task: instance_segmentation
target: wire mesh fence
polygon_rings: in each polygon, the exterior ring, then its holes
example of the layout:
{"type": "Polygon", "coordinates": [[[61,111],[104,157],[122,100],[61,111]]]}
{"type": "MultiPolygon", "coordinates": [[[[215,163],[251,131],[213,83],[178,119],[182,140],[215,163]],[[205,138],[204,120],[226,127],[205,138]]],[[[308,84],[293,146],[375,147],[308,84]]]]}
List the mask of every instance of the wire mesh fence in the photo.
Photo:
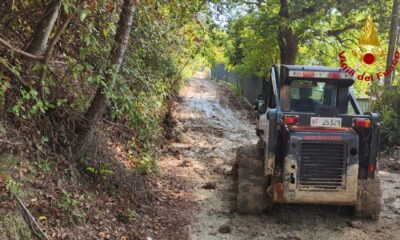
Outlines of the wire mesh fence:
{"type": "Polygon", "coordinates": [[[226,82],[238,89],[241,95],[247,99],[250,103],[254,103],[257,96],[261,93],[264,79],[260,77],[253,75],[233,72],[229,72],[225,67],[224,64],[219,64],[214,66],[211,70],[211,77],[213,80],[222,81],[226,82]]]}

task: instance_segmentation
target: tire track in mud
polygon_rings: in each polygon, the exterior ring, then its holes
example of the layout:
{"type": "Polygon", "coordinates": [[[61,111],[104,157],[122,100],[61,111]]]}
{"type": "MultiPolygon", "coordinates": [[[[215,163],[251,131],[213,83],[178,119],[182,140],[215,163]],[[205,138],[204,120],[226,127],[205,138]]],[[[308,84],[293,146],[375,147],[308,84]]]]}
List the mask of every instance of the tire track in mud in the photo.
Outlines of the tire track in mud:
{"type": "Polygon", "coordinates": [[[252,113],[243,107],[237,106],[231,101],[232,97],[226,86],[209,80],[200,76],[191,79],[181,93],[182,103],[175,108],[174,116],[179,122],[177,128],[182,133],[178,142],[171,144],[170,149],[177,153],[177,160],[168,162],[174,166],[174,173],[187,181],[190,187],[190,193],[186,195],[197,204],[193,212],[192,223],[189,227],[190,239],[266,239],[281,240],[358,239],[400,239],[400,175],[386,172],[382,172],[381,177],[383,193],[385,207],[378,222],[352,219],[350,209],[346,207],[302,205],[277,205],[261,216],[248,216],[236,214],[234,210],[234,182],[230,172],[234,160],[237,147],[251,143],[255,144],[257,140],[252,119],[252,113]]]}

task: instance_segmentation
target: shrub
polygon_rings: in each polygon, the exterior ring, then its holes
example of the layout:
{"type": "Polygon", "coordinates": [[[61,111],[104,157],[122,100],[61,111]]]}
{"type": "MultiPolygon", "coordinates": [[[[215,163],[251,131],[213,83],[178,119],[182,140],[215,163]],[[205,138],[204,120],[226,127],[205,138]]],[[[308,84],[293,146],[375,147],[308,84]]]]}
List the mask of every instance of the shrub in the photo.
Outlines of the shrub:
{"type": "Polygon", "coordinates": [[[391,147],[395,145],[400,145],[400,110],[400,87],[393,87],[384,89],[382,93],[376,102],[373,110],[380,112],[381,128],[381,147],[391,147]]]}
{"type": "Polygon", "coordinates": [[[381,145],[390,147],[394,145],[398,145],[399,144],[400,132],[399,121],[399,117],[398,115],[391,106],[383,106],[382,110],[380,111],[381,117],[381,145]]]}

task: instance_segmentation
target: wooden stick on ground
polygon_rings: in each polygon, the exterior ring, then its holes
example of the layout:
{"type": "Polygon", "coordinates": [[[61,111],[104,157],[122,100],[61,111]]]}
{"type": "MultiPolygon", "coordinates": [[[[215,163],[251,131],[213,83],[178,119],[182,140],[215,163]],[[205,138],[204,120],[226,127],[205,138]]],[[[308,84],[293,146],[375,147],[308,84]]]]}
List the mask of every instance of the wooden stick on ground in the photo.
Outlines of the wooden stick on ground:
{"type": "Polygon", "coordinates": [[[32,232],[38,239],[42,240],[46,240],[48,239],[46,235],[40,228],[38,224],[35,219],[26,207],[22,201],[18,196],[14,196],[14,199],[18,202],[24,213],[27,219],[32,232]]]}

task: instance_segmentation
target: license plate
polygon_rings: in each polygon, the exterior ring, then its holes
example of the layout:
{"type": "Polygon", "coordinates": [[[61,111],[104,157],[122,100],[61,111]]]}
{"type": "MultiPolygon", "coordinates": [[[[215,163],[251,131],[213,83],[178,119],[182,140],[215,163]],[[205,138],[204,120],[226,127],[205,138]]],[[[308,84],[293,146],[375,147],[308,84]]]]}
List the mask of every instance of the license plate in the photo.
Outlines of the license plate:
{"type": "Polygon", "coordinates": [[[340,118],[319,117],[311,117],[311,121],[310,125],[312,126],[319,127],[341,127],[342,125],[342,119],[340,118]]]}

